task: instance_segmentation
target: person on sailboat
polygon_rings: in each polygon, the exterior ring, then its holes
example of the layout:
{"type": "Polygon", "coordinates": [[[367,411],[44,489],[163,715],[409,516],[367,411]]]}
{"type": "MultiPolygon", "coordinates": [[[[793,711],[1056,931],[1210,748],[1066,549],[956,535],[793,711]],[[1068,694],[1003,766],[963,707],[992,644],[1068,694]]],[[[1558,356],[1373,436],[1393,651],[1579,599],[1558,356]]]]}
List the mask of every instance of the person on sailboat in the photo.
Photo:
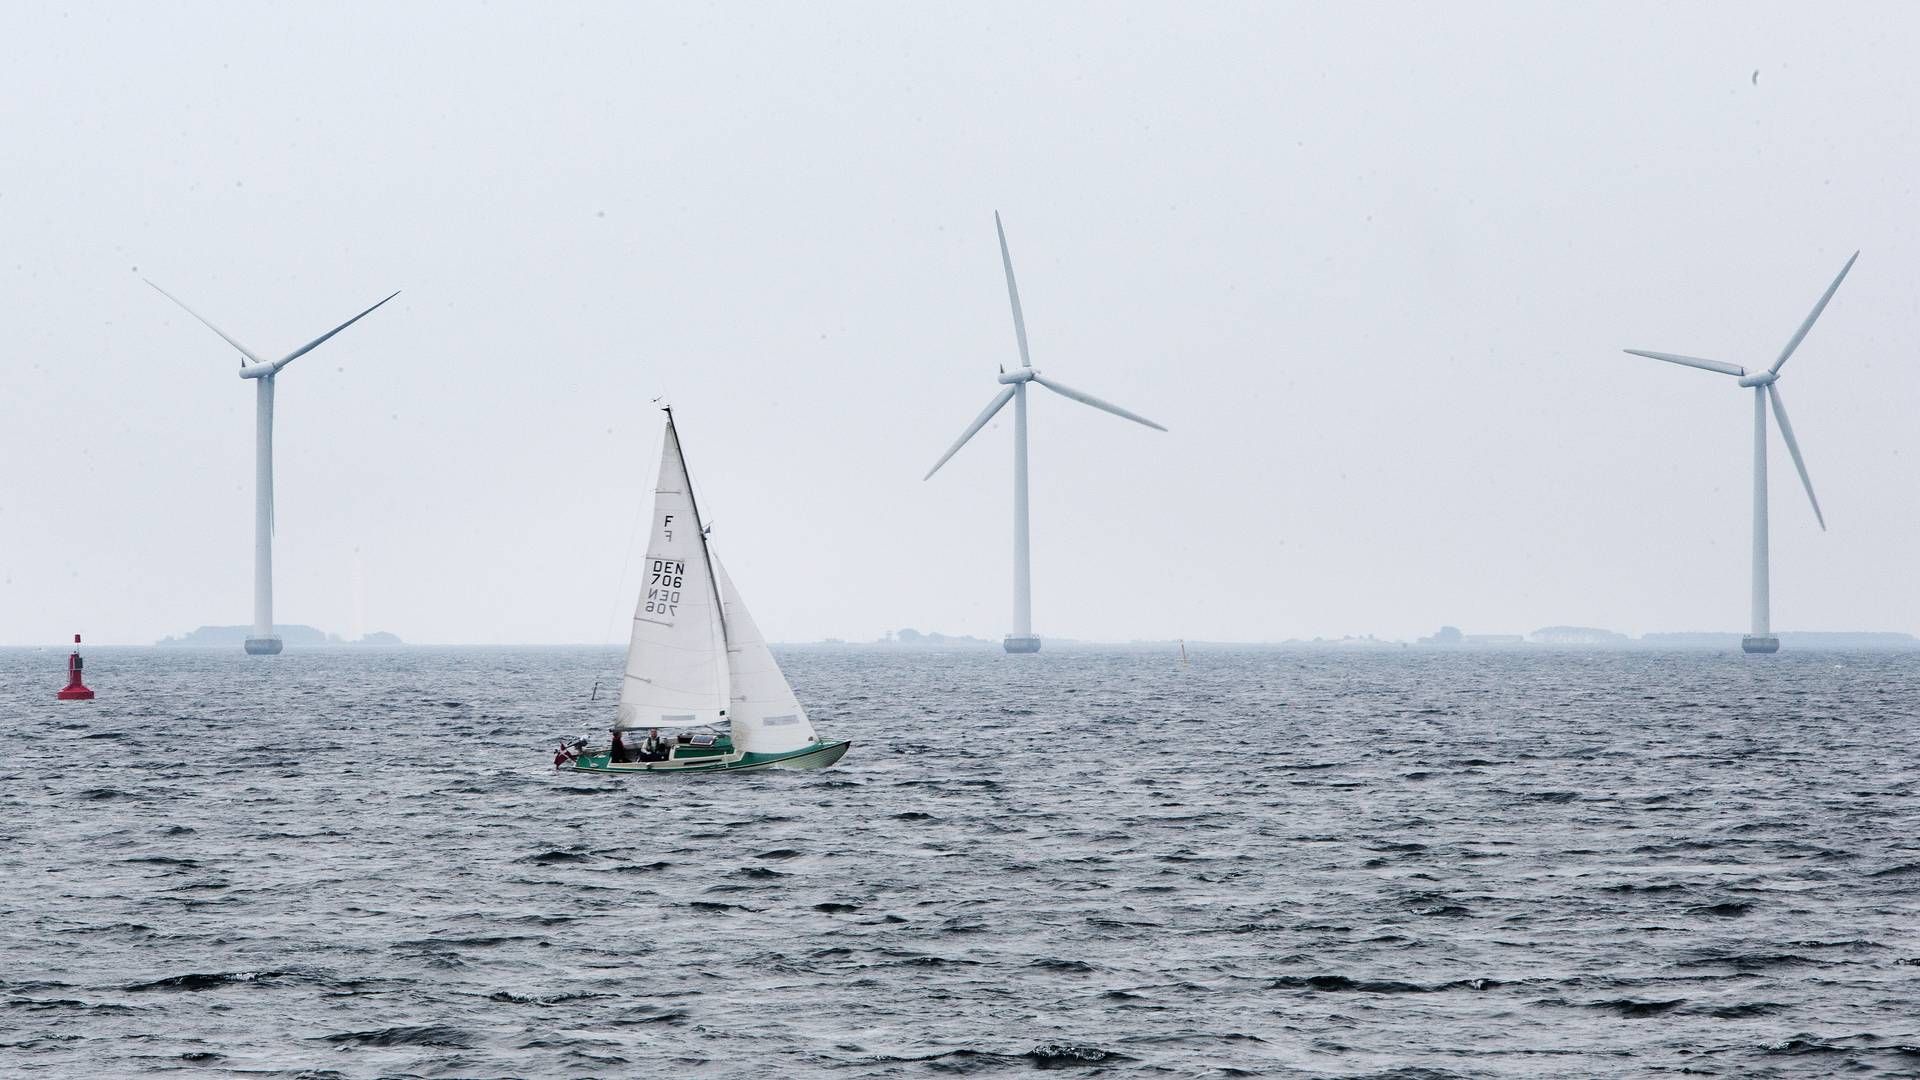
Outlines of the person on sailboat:
{"type": "Polygon", "coordinates": [[[643,746],[641,760],[649,762],[665,761],[668,757],[668,751],[666,743],[660,738],[658,728],[652,728],[643,746]]]}
{"type": "Polygon", "coordinates": [[[632,760],[630,753],[623,740],[620,729],[613,729],[609,754],[609,761],[616,763],[626,763],[632,760]]]}

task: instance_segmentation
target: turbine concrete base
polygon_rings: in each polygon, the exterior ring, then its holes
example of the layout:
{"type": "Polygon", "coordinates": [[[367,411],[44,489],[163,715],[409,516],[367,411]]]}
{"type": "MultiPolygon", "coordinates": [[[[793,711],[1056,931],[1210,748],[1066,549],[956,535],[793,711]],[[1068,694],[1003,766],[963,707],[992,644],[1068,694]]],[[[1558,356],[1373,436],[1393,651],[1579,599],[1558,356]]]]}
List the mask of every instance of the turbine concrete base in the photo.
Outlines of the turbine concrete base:
{"type": "Polygon", "coordinates": [[[275,637],[265,638],[247,638],[244,645],[245,652],[251,655],[276,655],[282,652],[283,646],[282,639],[275,637]]]}
{"type": "Polygon", "coordinates": [[[1742,647],[1744,652],[1752,654],[1769,654],[1776,653],[1780,647],[1779,639],[1771,635],[1745,635],[1742,641],[1742,647]]]}
{"type": "Polygon", "coordinates": [[[1007,635],[1003,642],[1004,651],[1011,654],[1018,653],[1038,653],[1041,648],[1041,639],[1036,636],[1025,636],[1007,635]]]}

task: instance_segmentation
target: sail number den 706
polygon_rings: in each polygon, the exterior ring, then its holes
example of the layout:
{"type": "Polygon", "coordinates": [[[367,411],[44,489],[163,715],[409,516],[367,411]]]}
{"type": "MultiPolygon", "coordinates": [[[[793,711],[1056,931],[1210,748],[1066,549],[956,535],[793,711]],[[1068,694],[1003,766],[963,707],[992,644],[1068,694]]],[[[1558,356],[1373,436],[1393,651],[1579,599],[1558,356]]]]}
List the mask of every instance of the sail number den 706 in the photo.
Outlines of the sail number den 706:
{"type": "Polygon", "coordinates": [[[686,565],[684,561],[649,557],[650,575],[643,601],[643,612],[670,617],[676,615],[684,580],[686,565]]]}

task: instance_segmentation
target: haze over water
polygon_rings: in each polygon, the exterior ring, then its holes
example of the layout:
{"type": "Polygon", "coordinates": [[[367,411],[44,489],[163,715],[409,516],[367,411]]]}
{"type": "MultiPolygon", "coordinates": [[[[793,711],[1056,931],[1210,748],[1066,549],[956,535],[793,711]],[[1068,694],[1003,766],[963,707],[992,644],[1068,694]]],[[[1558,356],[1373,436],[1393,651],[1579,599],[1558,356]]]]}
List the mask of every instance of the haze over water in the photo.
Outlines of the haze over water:
{"type": "Polygon", "coordinates": [[[614,684],[619,654],[604,649],[298,650],[266,663],[226,651],[97,650],[88,657],[96,703],[55,706],[59,653],[0,651],[0,926],[0,1072],[54,1077],[187,1070],[210,1075],[958,1075],[1065,1065],[1099,1075],[1565,1076],[1910,1074],[1920,1067],[1912,706],[1920,687],[1913,653],[1786,653],[1764,662],[1716,652],[1196,652],[1189,668],[1156,653],[1087,650],[1039,654],[815,648],[784,651],[782,662],[825,736],[856,740],[843,765],[826,773],[642,779],[556,775],[552,742],[610,715],[587,688],[614,684]]]}

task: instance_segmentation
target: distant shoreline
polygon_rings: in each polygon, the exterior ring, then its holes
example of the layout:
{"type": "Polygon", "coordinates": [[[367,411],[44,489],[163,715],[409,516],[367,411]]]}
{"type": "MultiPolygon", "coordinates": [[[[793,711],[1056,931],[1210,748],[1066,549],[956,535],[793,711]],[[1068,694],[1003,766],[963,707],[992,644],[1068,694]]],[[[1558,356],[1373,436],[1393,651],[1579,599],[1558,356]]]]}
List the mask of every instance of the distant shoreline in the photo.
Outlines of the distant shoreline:
{"type": "MultiPolygon", "coordinates": [[[[1170,638],[1117,641],[1045,637],[1047,650],[1162,651],[1178,653],[1184,644],[1187,651],[1415,652],[1432,653],[1476,652],[1695,651],[1739,651],[1742,635],[1737,632],[1650,632],[1634,637],[1609,631],[1594,631],[1591,637],[1573,640],[1542,640],[1539,635],[1465,635],[1444,639],[1437,635],[1410,641],[1365,636],[1267,641],[1242,641],[1170,638]]],[[[491,649],[625,649],[624,642],[408,642],[385,632],[350,641],[309,627],[280,627],[287,650],[454,648],[491,649]]],[[[773,641],[776,648],[887,652],[892,653],[1001,651],[1001,642],[977,637],[927,634],[914,639],[773,641]]],[[[1785,648],[1803,651],[1920,651],[1920,636],[1896,631],[1784,631],[1777,634],[1785,648]]],[[[239,650],[248,634],[246,627],[203,627],[193,633],[149,643],[84,643],[80,649],[239,650]]],[[[44,643],[4,645],[0,648],[67,651],[73,646],[57,639],[44,643]]]]}
{"type": "MultiPolygon", "coordinates": [[[[1351,643],[1338,640],[1265,642],[1184,640],[1150,641],[1107,641],[1046,639],[1046,648],[1053,651],[1164,652],[1177,655],[1183,643],[1190,655],[1203,652],[1402,653],[1437,654],[1634,652],[1739,652],[1741,634],[1732,634],[1723,642],[1650,642],[1638,639],[1616,644],[1554,644],[1528,643],[1437,645],[1379,639],[1369,643],[1351,643]]],[[[396,652],[442,649],[502,650],[529,649],[599,650],[624,653],[625,643],[539,642],[505,643],[407,642],[396,645],[337,641],[287,646],[286,653],[364,651],[396,652]]],[[[815,641],[770,642],[772,648],[899,654],[1001,652],[999,643],[902,646],[880,642],[815,641]]],[[[1780,633],[1785,650],[1804,652],[1920,652],[1920,638],[1890,641],[1857,639],[1852,635],[1834,635],[1845,640],[1807,639],[1780,633]]],[[[239,645],[177,641],[132,643],[84,643],[77,648],[83,653],[95,650],[148,650],[170,652],[238,652],[239,645]]],[[[49,643],[0,645],[0,650],[66,652],[75,646],[58,640],[49,643]]]]}

